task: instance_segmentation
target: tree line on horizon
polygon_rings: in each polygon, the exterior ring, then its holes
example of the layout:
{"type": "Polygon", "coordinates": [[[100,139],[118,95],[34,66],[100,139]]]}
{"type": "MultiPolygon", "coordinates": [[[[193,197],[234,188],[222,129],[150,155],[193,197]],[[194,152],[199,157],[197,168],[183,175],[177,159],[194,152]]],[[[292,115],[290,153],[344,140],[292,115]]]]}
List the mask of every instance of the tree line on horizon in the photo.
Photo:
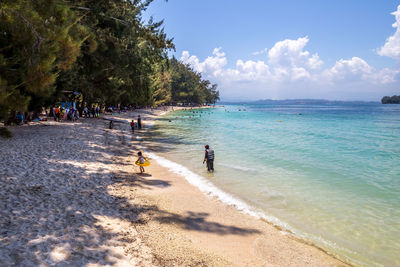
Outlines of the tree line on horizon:
{"type": "Polygon", "coordinates": [[[384,104],[400,104],[400,94],[399,96],[395,95],[391,96],[392,97],[388,96],[384,96],[381,100],[381,103],[384,104]]]}
{"type": "Polygon", "coordinates": [[[39,111],[44,107],[49,107],[65,99],[67,94],[74,93],[78,104],[90,106],[94,104],[106,105],[157,105],[179,103],[201,104],[206,103],[213,104],[220,99],[216,85],[205,79],[188,65],[184,64],[175,58],[168,58],[168,51],[175,49],[173,39],[167,37],[162,27],[163,21],[156,22],[152,19],[145,23],[141,16],[153,0],[38,0],[34,1],[18,0],[1,0],[0,5],[0,120],[4,120],[12,111],[39,111]]]}

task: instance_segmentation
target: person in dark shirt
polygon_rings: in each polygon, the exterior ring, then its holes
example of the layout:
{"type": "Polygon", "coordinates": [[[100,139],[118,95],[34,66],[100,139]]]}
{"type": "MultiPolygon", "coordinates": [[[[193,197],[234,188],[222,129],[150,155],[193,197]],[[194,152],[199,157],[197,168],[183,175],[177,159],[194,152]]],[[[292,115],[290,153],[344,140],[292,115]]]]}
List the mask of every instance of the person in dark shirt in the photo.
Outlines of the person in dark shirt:
{"type": "Polygon", "coordinates": [[[138,129],[141,129],[142,127],[141,118],[139,114],[137,119],[138,129]]]}
{"type": "Polygon", "coordinates": [[[213,168],[215,155],[214,153],[214,149],[213,151],[209,146],[210,145],[205,145],[205,156],[203,161],[203,165],[206,161],[207,163],[207,168],[209,172],[214,172],[214,166],[213,168]]]}

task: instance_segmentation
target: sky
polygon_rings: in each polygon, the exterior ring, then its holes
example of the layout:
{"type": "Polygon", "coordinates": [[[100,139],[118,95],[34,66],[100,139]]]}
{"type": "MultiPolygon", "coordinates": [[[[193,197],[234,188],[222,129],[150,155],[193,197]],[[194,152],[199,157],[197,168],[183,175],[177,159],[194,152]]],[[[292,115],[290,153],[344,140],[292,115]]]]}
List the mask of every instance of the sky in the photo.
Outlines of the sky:
{"type": "Polygon", "coordinates": [[[145,12],[143,20],[153,17],[156,21],[164,20],[164,30],[169,38],[173,38],[176,49],[168,54],[188,64],[195,70],[201,73],[203,78],[217,84],[222,101],[231,101],[269,99],[315,99],[379,101],[384,95],[400,95],[400,1],[384,0],[201,0],[155,0],[145,12]]]}

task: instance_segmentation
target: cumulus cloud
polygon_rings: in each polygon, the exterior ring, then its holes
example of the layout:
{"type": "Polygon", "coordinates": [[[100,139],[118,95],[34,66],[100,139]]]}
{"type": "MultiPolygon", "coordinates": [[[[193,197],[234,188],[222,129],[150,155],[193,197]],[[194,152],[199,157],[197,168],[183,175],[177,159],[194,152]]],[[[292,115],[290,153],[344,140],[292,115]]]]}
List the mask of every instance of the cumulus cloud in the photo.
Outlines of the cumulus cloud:
{"type": "Polygon", "coordinates": [[[296,40],[290,40],[288,39],[278,42],[268,51],[269,61],[272,65],[283,67],[305,67],[313,69],[320,67],[323,63],[319,58],[317,54],[310,55],[309,51],[304,51],[304,47],[306,46],[309,41],[309,37],[303,37],[296,40]]]}
{"type": "Polygon", "coordinates": [[[395,16],[396,22],[392,25],[395,29],[396,27],[396,32],[386,40],[385,44],[377,51],[379,55],[384,56],[386,56],[394,58],[398,60],[400,60],[400,5],[399,5],[396,12],[390,13],[395,16]]]}
{"type": "Polygon", "coordinates": [[[373,80],[378,83],[385,84],[394,84],[400,80],[400,77],[398,77],[400,73],[400,70],[396,70],[385,68],[381,70],[373,75],[373,80]]]}
{"type": "Polygon", "coordinates": [[[253,61],[249,60],[247,61],[237,60],[236,65],[236,69],[228,69],[224,77],[225,79],[234,80],[263,81],[269,78],[271,75],[269,67],[262,61],[253,61]]]}
{"type": "Polygon", "coordinates": [[[350,82],[367,82],[377,84],[386,84],[395,83],[397,80],[396,76],[400,73],[400,71],[391,69],[385,68],[381,70],[377,70],[373,67],[369,65],[366,61],[358,57],[354,57],[348,60],[341,59],[335,63],[333,67],[325,71],[322,77],[327,78],[331,81],[338,83],[341,81],[349,83],[350,82]]]}
{"type": "Polygon", "coordinates": [[[181,61],[192,66],[194,70],[199,72],[211,74],[215,76],[216,76],[221,72],[223,67],[227,64],[227,60],[224,52],[221,52],[221,47],[213,49],[213,56],[209,56],[202,62],[201,63],[197,57],[193,55],[191,56],[188,51],[184,51],[182,52],[181,61]]]}
{"type": "Polygon", "coordinates": [[[335,63],[333,67],[326,72],[329,77],[334,80],[348,80],[346,81],[357,79],[357,80],[362,79],[367,79],[372,72],[372,68],[367,62],[362,59],[358,57],[354,57],[348,60],[341,59],[335,63]]]}
{"type": "Polygon", "coordinates": [[[288,39],[278,42],[269,50],[268,55],[270,65],[274,67],[275,73],[275,78],[280,80],[285,79],[297,80],[311,78],[312,76],[311,72],[320,68],[323,63],[322,61],[316,53],[311,55],[309,51],[303,50],[309,41],[309,37],[303,37],[296,40],[292,40],[288,39]]]}
{"type": "Polygon", "coordinates": [[[201,72],[204,77],[219,84],[222,96],[235,96],[244,99],[250,95],[256,98],[284,98],[305,97],[332,98],[336,99],[344,98],[340,95],[346,95],[354,97],[364,97],[363,92],[368,92],[375,97],[385,94],[376,89],[387,88],[391,90],[400,83],[400,70],[385,69],[377,70],[360,57],[338,60],[332,67],[322,68],[323,62],[316,53],[311,53],[305,49],[309,40],[308,36],[294,40],[287,39],[276,43],[267,53],[267,62],[239,59],[231,69],[227,67],[227,57],[220,47],[214,49],[212,55],[201,61],[195,56],[186,51],[182,53],[181,60],[185,63],[189,64],[197,71],[201,72]]]}

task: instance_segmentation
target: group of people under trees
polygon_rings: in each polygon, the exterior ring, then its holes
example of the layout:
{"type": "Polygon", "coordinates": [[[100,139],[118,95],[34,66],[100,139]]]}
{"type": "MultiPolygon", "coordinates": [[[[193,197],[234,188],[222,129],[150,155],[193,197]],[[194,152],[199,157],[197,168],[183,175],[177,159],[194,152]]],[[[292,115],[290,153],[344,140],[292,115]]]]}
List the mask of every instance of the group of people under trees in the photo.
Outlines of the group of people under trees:
{"type": "MultiPolygon", "coordinates": [[[[54,106],[50,111],[50,116],[55,118],[54,119],[55,121],[68,120],[75,121],[79,119],[80,117],[89,118],[99,118],[101,114],[107,112],[105,111],[112,112],[113,112],[113,108],[109,107],[107,110],[97,105],[98,106],[87,107],[86,105],[84,108],[80,108],[68,107],[66,108],[58,106],[54,106]]],[[[127,111],[127,108],[123,109],[127,111]]]]}
{"type": "Polygon", "coordinates": [[[54,121],[69,120],[73,121],[73,122],[78,120],[80,118],[80,114],[78,109],[74,108],[64,108],[56,106],[55,106],[51,109],[50,114],[50,116],[54,117],[54,121]]]}
{"type": "Polygon", "coordinates": [[[101,112],[101,110],[99,106],[94,107],[93,105],[91,108],[88,108],[86,105],[83,110],[83,115],[84,113],[85,118],[90,118],[91,115],[94,118],[98,118],[100,116],[101,112]]]}

